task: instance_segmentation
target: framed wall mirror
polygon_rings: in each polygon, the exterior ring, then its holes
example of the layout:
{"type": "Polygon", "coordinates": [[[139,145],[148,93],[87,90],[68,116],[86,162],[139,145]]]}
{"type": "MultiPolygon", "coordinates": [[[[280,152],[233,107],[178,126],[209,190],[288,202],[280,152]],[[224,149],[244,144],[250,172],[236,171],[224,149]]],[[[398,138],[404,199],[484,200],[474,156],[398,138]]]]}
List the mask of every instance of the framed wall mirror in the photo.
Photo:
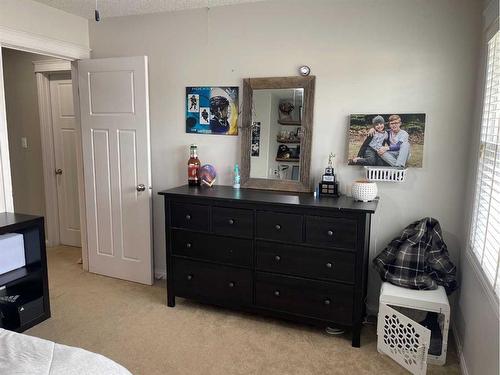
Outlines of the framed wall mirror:
{"type": "Polygon", "coordinates": [[[301,77],[249,78],[243,80],[242,140],[241,147],[241,185],[245,188],[303,192],[311,192],[310,176],[311,142],[312,141],[315,76],[301,77]]]}

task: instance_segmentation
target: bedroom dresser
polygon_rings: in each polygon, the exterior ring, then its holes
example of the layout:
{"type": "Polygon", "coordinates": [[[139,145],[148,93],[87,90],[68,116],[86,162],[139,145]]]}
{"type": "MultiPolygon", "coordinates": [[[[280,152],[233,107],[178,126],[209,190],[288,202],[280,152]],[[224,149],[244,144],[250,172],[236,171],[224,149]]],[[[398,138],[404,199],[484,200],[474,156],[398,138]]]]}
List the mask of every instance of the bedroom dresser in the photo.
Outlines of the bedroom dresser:
{"type": "Polygon", "coordinates": [[[376,210],[377,202],[361,203],[348,197],[332,198],[314,198],[312,194],[280,192],[232,188],[228,186],[202,187],[191,187],[187,185],[160,192],[164,196],[165,212],[167,283],[167,305],[175,307],[175,297],[181,297],[229,308],[253,312],[319,326],[339,326],[352,330],[352,346],[360,347],[360,333],[365,307],[371,216],[376,210]]]}

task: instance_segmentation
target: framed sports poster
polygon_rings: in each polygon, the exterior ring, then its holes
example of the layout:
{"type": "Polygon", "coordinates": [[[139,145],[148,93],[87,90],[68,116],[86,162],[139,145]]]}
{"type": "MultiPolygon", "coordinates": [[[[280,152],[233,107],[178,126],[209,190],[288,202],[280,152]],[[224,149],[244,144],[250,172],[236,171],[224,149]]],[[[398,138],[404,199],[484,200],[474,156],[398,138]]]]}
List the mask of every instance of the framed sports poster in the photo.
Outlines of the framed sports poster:
{"type": "Polygon", "coordinates": [[[186,87],[186,132],[189,133],[225,135],[238,135],[238,130],[237,123],[238,119],[239,97],[239,87],[186,87]]]}

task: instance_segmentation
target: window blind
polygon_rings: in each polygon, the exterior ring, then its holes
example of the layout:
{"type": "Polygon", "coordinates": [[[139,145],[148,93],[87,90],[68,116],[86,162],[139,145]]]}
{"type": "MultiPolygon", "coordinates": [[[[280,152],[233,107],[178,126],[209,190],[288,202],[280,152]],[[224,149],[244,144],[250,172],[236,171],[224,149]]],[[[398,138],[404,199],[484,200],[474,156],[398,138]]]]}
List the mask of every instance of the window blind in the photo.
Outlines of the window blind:
{"type": "Polygon", "coordinates": [[[470,248],[484,272],[496,295],[500,296],[499,254],[500,250],[500,118],[500,34],[498,31],[488,43],[486,84],[485,88],[480,139],[480,151],[478,164],[473,212],[470,235],[470,248]]]}

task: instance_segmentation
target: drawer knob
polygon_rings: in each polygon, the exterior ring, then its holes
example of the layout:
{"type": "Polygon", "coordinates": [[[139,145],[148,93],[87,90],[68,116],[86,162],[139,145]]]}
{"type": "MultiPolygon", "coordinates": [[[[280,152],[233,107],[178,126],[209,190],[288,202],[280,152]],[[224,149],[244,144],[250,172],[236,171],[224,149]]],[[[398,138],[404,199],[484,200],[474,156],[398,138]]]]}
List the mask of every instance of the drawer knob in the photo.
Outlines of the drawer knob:
{"type": "Polygon", "coordinates": [[[277,224],[275,225],[275,229],[279,231],[281,229],[281,225],[277,224]]]}
{"type": "Polygon", "coordinates": [[[188,242],[187,244],[186,242],[186,248],[188,248],[188,249],[192,247],[192,244],[188,242]]]}
{"type": "Polygon", "coordinates": [[[333,236],[333,231],[332,230],[328,230],[327,235],[329,236],[333,236]]]}
{"type": "Polygon", "coordinates": [[[278,255],[275,256],[275,261],[278,262],[281,260],[281,257],[278,255]]]}
{"type": "Polygon", "coordinates": [[[333,268],[333,263],[329,262],[327,264],[326,262],[326,267],[330,269],[333,268]]]}
{"type": "Polygon", "coordinates": [[[187,276],[187,280],[190,281],[193,279],[193,275],[189,274],[187,276]]]}
{"type": "Polygon", "coordinates": [[[280,291],[279,290],[275,290],[274,293],[275,296],[278,297],[280,296],[280,291]]]}
{"type": "Polygon", "coordinates": [[[185,216],[186,220],[190,220],[191,219],[191,215],[190,214],[186,214],[185,216]]]}
{"type": "Polygon", "coordinates": [[[228,221],[229,225],[233,225],[235,222],[233,219],[229,219],[228,221]]]}
{"type": "Polygon", "coordinates": [[[232,288],[235,286],[235,283],[233,282],[229,282],[228,285],[231,289],[232,288]]]}
{"type": "Polygon", "coordinates": [[[327,306],[331,304],[331,300],[329,299],[325,299],[324,301],[324,305],[326,305],[327,306]]]}

